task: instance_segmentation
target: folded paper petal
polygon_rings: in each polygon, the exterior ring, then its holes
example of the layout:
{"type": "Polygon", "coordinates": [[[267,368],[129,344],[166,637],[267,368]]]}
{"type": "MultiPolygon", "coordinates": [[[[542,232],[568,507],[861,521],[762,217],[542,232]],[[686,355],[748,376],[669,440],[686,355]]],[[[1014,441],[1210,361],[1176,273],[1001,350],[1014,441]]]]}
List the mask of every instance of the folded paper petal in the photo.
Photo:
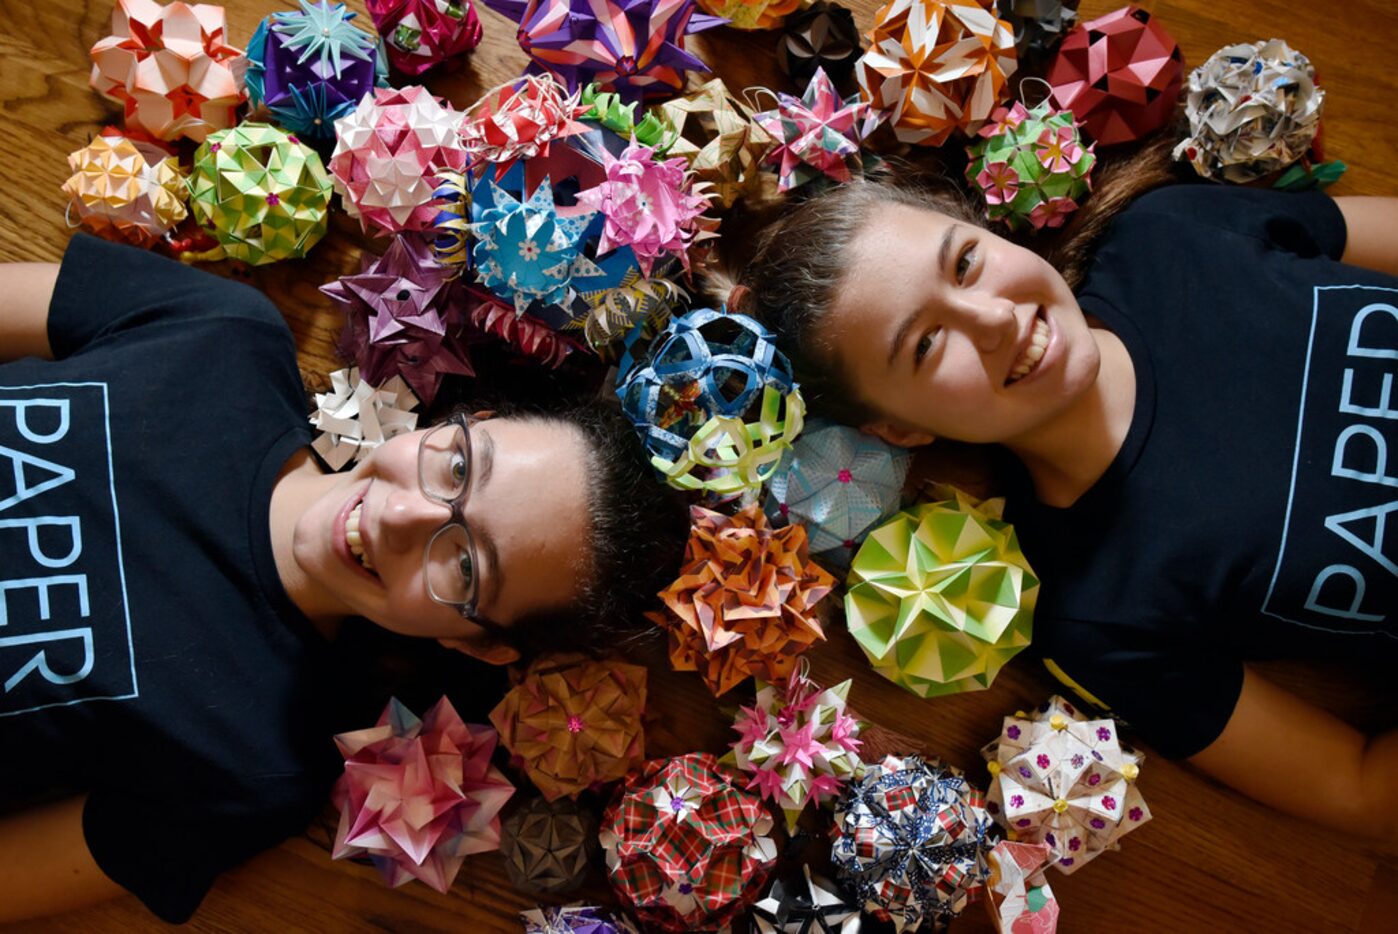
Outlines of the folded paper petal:
{"type": "Polygon", "coordinates": [[[393,377],[377,388],[362,380],[357,367],[331,372],[330,377],[332,387],[329,392],[315,394],[316,408],[309,421],[319,430],[312,446],[333,472],[358,462],[371,451],[393,437],[417,429],[418,415],[411,411],[419,405],[419,400],[400,377],[393,377]]]}

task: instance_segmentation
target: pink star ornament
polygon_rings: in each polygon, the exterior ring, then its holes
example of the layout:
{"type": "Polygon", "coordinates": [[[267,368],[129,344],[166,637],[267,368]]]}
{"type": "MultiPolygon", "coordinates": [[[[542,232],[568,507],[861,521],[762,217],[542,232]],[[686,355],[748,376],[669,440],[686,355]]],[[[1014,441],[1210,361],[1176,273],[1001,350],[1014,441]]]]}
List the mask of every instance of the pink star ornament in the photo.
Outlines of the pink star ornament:
{"type": "Polygon", "coordinates": [[[824,177],[840,182],[850,182],[854,173],[862,170],[860,145],[884,117],[856,94],[843,99],[823,69],[818,66],[801,99],[782,93],[777,94],[777,109],[754,114],[754,120],[778,142],[766,155],[766,164],[778,166],[779,188],[784,192],[824,177]]]}

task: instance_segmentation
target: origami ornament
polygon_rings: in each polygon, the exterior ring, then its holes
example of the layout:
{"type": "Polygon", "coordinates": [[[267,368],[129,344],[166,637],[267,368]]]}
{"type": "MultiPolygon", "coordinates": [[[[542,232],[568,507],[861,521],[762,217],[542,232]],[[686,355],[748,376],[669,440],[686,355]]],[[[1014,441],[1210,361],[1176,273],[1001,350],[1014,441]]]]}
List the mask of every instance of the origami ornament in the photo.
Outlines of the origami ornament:
{"type": "Polygon", "coordinates": [[[590,861],[598,846],[596,821],[593,815],[581,809],[575,801],[566,799],[550,802],[537,796],[512,812],[502,823],[500,848],[505,861],[506,874],[515,888],[532,893],[565,893],[581,887],[587,873],[590,861]]]}
{"type": "Polygon", "coordinates": [[[1119,839],[1152,817],[1135,783],[1143,756],[1120,744],[1116,723],[1111,720],[1088,720],[1060,696],[1053,696],[1030,717],[1021,712],[1004,719],[1001,738],[982,749],[992,776],[988,807],[995,819],[1009,830],[1017,841],[1046,844],[1051,848],[1054,867],[1069,875],[1108,849],[1117,849],[1119,839]]]}
{"type": "Polygon", "coordinates": [[[127,138],[110,128],[67,157],[73,174],[62,186],[81,225],[105,239],[147,247],[154,245],[188,214],[183,202],[187,192],[176,159],[154,144],[127,138]]]}
{"type": "Polygon", "coordinates": [[[499,811],[515,789],[489,762],[498,738],[491,728],[464,723],[445,696],[420,720],[393,698],[375,727],[337,735],[335,741],[346,761],[344,774],[335,784],[332,797],[341,814],[332,859],[368,855],[387,883],[395,887],[415,877],[443,894],[449,889],[466,855],[497,849],[500,838],[499,811]]]}
{"type": "Polygon", "coordinates": [[[782,93],[777,94],[778,108],[755,114],[754,119],[777,143],[766,155],[766,164],[778,166],[779,188],[782,192],[825,178],[845,183],[863,169],[860,148],[864,138],[873,131],[880,119],[856,94],[843,100],[823,70],[817,69],[801,99],[782,93]]]}
{"type": "Polygon", "coordinates": [[[828,566],[847,569],[855,548],[872,528],[897,513],[912,455],[908,449],[894,446],[860,430],[831,422],[815,420],[808,424],[772,477],[764,509],[774,521],[800,523],[810,536],[812,555],[828,566]]]}
{"type": "Polygon", "coordinates": [[[519,314],[514,307],[505,304],[491,294],[468,287],[468,321],[475,330],[503,341],[520,354],[550,368],[558,368],[579,347],[567,336],[550,328],[527,314],[519,314]]]}
{"type": "Polygon", "coordinates": [[[319,431],[311,446],[331,470],[336,471],[359,461],[371,451],[397,435],[416,430],[418,417],[412,410],[421,403],[400,377],[393,377],[378,389],[360,379],[358,367],[334,371],[330,375],[332,389],[328,393],[315,393],[316,409],[309,419],[319,431]]]}
{"type": "Polygon", "coordinates": [[[1021,551],[1012,526],[1000,519],[1004,500],[978,502],[955,490],[955,499],[914,506],[871,533],[855,555],[844,606],[849,630],[879,673],[923,698],[987,688],[1006,662],[1029,644],[1038,582],[1021,551]]]}
{"type": "Polygon", "coordinates": [[[752,912],[758,934],[860,934],[860,911],[845,902],[833,884],[813,879],[809,865],[803,865],[806,886],[799,888],[787,887],[780,878],[774,882],[770,894],[756,903],[752,912]]]}
{"type": "Polygon", "coordinates": [[[790,16],[783,27],[777,48],[777,60],[780,67],[796,86],[807,86],[818,69],[823,69],[837,87],[847,87],[853,75],[855,64],[863,52],[862,39],[848,8],[822,0],[818,1],[790,16]]]}
{"type": "Polygon", "coordinates": [[[687,293],[667,278],[642,278],[637,270],[616,287],[581,294],[591,310],[584,322],[585,337],[594,350],[600,350],[625,336],[631,329],[639,327],[647,339],[652,338],[669,320],[676,305],[688,298],[687,293]]]}
{"type": "Polygon", "coordinates": [[[594,122],[614,132],[623,138],[652,148],[658,157],[665,155],[677,137],[677,132],[673,126],[654,111],[646,112],[640,121],[635,121],[636,102],[626,103],[614,92],[603,91],[596,83],[590,83],[582,89],[577,114],[578,119],[594,122]]]}
{"type": "Polygon", "coordinates": [[[694,0],[486,0],[486,5],[519,24],[518,42],[531,59],[528,69],[531,74],[551,73],[572,92],[592,81],[630,101],[670,96],[684,88],[686,70],[710,71],[703,61],[685,49],[686,36],[723,24],[722,18],[695,14],[694,0]]]}
{"type": "Polygon", "coordinates": [[[1027,63],[1039,59],[1053,51],[1075,25],[1080,0],[998,0],[998,16],[1012,27],[1014,34],[1015,44],[1020,62],[1027,63]]]}
{"type": "Polygon", "coordinates": [[[1177,43],[1148,11],[1129,5],[1091,21],[1072,31],[1064,40],[1047,74],[1053,99],[1060,108],[1071,111],[1081,126],[1099,143],[1105,146],[1137,140],[1167,125],[1178,99],[1183,79],[1184,59],[1177,43]]]}
{"type": "Polygon", "coordinates": [[[304,256],[327,232],[331,184],[317,152],[276,127],[261,123],[243,123],[235,128],[213,132],[195,152],[193,169],[187,181],[193,218],[212,232],[228,257],[255,265],[304,256]]]}
{"type": "Polygon", "coordinates": [[[548,801],[578,794],[594,786],[618,780],[644,761],[644,736],[642,720],[646,702],[646,668],[617,662],[541,658],[532,664],[522,681],[507,694],[490,714],[505,746],[519,759],[526,774],[548,801]]]}
{"type": "Polygon", "coordinates": [[[763,174],[760,170],[762,158],[774,142],[768,133],[754,122],[750,110],[730,94],[722,80],[715,78],[681,97],[657,106],[653,112],[676,128],[679,135],[668,153],[686,158],[697,180],[711,185],[709,196],[716,208],[727,209],[741,197],[760,197],[763,191],[763,174]]]}
{"type": "Polygon", "coordinates": [[[653,760],[618,789],[604,815],[601,838],[611,882],[623,904],[629,905],[647,930],[680,931],[718,929],[736,917],[763,889],[778,852],[770,836],[772,821],[759,798],[734,786],[711,754],[693,753],[677,758],[653,760]]]}
{"type": "Polygon", "coordinates": [[[468,269],[470,264],[470,199],[469,186],[465,173],[443,168],[439,173],[440,183],[433,196],[443,205],[431,225],[433,251],[438,262],[445,267],[451,277],[455,278],[468,269]]]}
{"type": "Polygon", "coordinates": [[[875,26],[868,35],[870,46],[855,65],[862,96],[875,110],[887,112],[899,141],[935,147],[946,143],[955,131],[972,136],[986,123],[997,103],[1007,94],[1007,80],[1018,68],[1011,27],[995,17],[993,0],[891,0],[877,12],[875,26]]]}
{"type": "Polygon", "coordinates": [[[832,860],[846,883],[854,888],[865,910],[880,920],[892,921],[897,932],[917,930],[926,920],[952,918],[981,894],[987,873],[987,832],[994,826],[985,809],[985,796],[952,767],[924,762],[921,758],[888,756],[882,763],[868,766],[861,778],[850,786],[836,807],[832,860]]]}
{"type": "Polygon", "coordinates": [[[1319,128],[1324,92],[1315,85],[1315,70],[1305,56],[1293,50],[1281,39],[1229,46],[1218,51],[1189,75],[1186,108],[1191,134],[1174,149],[1175,159],[1187,158],[1201,177],[1243,184],[1284,169],[1307,154],[1319,128]]]}
{"type": "Polygon", "coordinates": [[[563,907],[544,907],[523,912],[519,915],[525,926],[525,934],[639,934],[634,925],[623,915],[615,915],[603,908],[588,906],[567,906],[563,907]]]}
{"type": "Polygon", "coordinates": [[[1044,877],[1042,867],[1050,860],[1051,848],[1046,844],[1029,844],[1005,840],[996,844],[987,855],[989,868],[987,907],[998,934],[1056,934],[1059,912],[1059,905],[1044,877]]]}
{"type": "Polygon", "coordinates": [[[577,94],[571,94],[550,77],[527,76],[484,94],[466,113],[461,123],[462,145],[474,165],[489,162],[507,166],[516,160],[548,153],[551,140],[581,130],[572,116],[578,108],[577,94]]]}
{"type": "Polygon", "coordinates": [[[213,131],[234,126],[237,108],[246,97],[231,66],[243,52],[225,41],[225,10],[221,6],[175,2],[163,7],[154,0],[117,0],[112,13],[112,34],[96,43],[89,52],[93,62],[90,83],[98,93],[123,105],[126,128],[171,141],[185,137],[200,143],[213,131]]]}
{"type": "Polygon", "coordinates": [[[403,74],[415,77],[441,65],[454,66],[460,58],[478,45],[482,36],[482,26],[471,0],[366,0],[366,6],[384,43],[390,63],[403,74]]]}
{"type": "Polygon", "coordinates": [[[769,30],[780,26],[786,17],[802,5],[802,0],[698,0],[700,8],[713,15],[728,20],[727,25],[740,30],[769,30]]]}
{"type": "Polygon", "coordinates": [[[431,406],[446,375],[474,376],[462,335],[464,318],[463,295],[448,271],[436,262],[430,248],[419,235],[396,236],[382,257],[365,256],[360,273],[344,277],[320,287],[347,316],[339,341],[340,354],[357,362],[365,380],[376,387],[396,375],[402,376],[424,404],[431,406]]]}
{"type": "Polygon", "coordinates": [[[1076,210],[1090,190],[1090,173],[1096,161],[1094,145],[1085,145],[1070,112],[1054,110],[1047,100],[1028,110],[1019,103],[1000,108],[968,148],[967,181],[982,192],[986,202],[988,219],[1004,221],[1011,229],[1061,227],[1067,215],[1076,210]]]}
{"type": "Polygon", "coordinates": [[[366,95],[352,112],[334,122],[338,140],[330,164],[335,186],[349,215],[358,217],[366,232],[372,227],[387,233],[427,228],[435,219],[440,205],[435,196],[443,169],[464,170],[466,158],[457,129],[461,116],[418,85],[400,89],[376,89],[372,97],[366,95]]]}

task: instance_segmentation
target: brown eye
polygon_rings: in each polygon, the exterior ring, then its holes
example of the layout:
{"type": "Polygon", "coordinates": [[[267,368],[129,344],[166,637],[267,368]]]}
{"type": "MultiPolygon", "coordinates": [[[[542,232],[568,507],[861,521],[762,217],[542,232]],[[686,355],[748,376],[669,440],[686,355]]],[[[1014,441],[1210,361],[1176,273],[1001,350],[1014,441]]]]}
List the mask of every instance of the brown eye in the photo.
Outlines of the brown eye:
{"type": "Polygon", "coordinates": [[[930,353],[934,345],[937,334],[940,332],[940,327],[934,330],[925,334],[919,339],[914,352],[916,362],[919,363],[930,353]]]}
{"type": "Polygon", "coordinates": [[[962,283],[969,272],[974,262],[977,248],[974,244],[969,244],[959,255],[956,262],[955,271],[955,279],[958,284],[962,283]]]}

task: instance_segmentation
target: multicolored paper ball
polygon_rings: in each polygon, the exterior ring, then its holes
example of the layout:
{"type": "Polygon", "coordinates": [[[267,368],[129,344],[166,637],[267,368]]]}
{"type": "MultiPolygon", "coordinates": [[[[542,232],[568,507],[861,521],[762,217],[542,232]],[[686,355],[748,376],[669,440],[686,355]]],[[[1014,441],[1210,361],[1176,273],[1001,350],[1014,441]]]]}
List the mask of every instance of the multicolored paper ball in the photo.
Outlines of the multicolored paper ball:
{"type": "Polygon", "coordinates": [[[472,0],[366,0],[366,7],[384,41],[390,63],[403,74],[415,77],[440,66],[452,67],[479,44],[483,31],[472,0]]]}
{"type": "Polygon", "coordinates": [[[969,183],[984,195],[988,219],[1002,221],[1015,230],[1029,226],[1035,229],[1062,226],[1067,216],[1077,209],[1090,191],[1090,173],[1096,161],[1093,144],[1085,144],[1071,112],[1056,110],[1046,100],[1029,110],[1019,103],[998,109],[973,143],[967,147],[969,159],[965,174],[969,183]]]}
{"type": "Polygon", "coordinates": [[[80,224],[99,236],[144,247],[152,246],[187,215],[185,182],[176,160],[156,144],[130,139],[110,129],[95,137],[89,144],[67,156],[72,174],[62,185],[80,224]]]}

